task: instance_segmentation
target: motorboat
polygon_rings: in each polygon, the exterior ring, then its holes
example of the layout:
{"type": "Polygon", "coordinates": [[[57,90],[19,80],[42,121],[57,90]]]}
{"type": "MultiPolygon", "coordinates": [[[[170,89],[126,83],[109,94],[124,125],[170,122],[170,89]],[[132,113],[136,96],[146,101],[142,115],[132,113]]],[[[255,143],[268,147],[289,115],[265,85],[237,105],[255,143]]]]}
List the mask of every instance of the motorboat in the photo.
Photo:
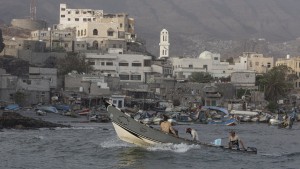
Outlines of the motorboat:
{"type": "Polygon", "coordinates": [[[238,124],[238,121],[234,118],[225,118],[227,119],[215,120],[210,120],[209,119],[208,124],[223,125],[230,126],[234,126],[238,124]]]}
{"type": "Polygon", "coordinates": [[[282,123],[282,121],[279,115],[277,113],[275,116],[271,117],[270,121],[269,119],[269,124],[272,125],[280,125],[278,124],[282,123]]]}
{"type": "Polygon", "coordinates": [[[231,149],[227,147],[221,145],[217,145],[210,143],[205,143],[191,140],[179,137],[172,134],[163,132],[158,129],[142,123],[136,120],[126,112],[122,111],[115,106],[105,101],[105,105],[110,116],[112,123],[117,134],[120,139],[126,142],[138,145],[138,146],[147,147],[152,146],[158,144],[163,144],[167,143],[176,144],[198,145],[210,147],[219,148],[225,150],[247,153],[257,154],[257,149],[253,147],[249,147],[245,149],[231,149]]]}

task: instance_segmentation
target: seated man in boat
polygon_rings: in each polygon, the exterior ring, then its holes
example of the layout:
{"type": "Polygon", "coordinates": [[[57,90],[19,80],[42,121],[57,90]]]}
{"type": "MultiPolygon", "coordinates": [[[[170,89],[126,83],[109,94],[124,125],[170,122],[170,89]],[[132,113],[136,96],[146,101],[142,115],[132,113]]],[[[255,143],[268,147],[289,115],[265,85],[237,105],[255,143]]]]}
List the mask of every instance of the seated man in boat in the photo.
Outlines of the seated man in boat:
{"type": "Polygon", "coordinates": [[[191,135],[193,141],[198,141],[199,139],[198,138],[198,134],[196,130],[191,128],[187,128],[186,131],[186,133],[192,134],[191,135]]]}
{"type": "Polygon", "coordinates": [[[242,141],[235,132],[236,131],[230,131],[229,140],[228,144],[229,148],[238,149],[240,149],[240,146],[239,146],[241,143],[242,149],[245,149],[244,145],[242,141]]]}
{"type": "Polygon", "coordinates": [[[168,121],[168,117],[165,115],[163,116],[163,120],[160,124],[160,127],[163,132],[169,133],[173,134],[178,137],[178,131],[173,128],[171,123],[168,121]]]}

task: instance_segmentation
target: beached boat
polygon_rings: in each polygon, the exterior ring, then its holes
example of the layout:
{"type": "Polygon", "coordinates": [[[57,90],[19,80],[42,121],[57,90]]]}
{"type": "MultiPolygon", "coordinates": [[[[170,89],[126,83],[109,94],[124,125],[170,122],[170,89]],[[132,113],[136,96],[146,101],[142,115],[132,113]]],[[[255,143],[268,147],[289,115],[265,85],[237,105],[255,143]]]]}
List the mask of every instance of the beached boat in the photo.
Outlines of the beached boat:
{"type": "Polygon", "coordinates": [[[177,137],[171,134],[163,132],[159,130],[148,125],[143,124],[137,121],[131,116],[127,113],[122,111],[109,103],[105,102],[107,110],[110,115],[111,120],[115,130],[119,138],[124,141],[130,143],[135,144],[141,146],[146,147],[157,144],[171,143],[174,144],[186,144],[190,145],[194,144],[199,145],[211,147],[220,148],[224,150],[230,150],[239,152],[250,153],[256,154],[257,152],[256,148],[248,147],[247,149],[243,150],[230,149],[227,147],[210,143],[205,143],[197,141],[193,141],[188,139],[177,137]]]}

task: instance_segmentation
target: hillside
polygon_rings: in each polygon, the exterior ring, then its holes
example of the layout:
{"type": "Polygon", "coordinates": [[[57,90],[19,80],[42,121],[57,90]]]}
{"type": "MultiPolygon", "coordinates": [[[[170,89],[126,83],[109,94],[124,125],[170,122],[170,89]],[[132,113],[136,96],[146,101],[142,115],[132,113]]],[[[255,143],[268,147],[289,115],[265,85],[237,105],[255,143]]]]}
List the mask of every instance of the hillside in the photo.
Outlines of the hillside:
{"type": "MultiPolygon", "coordinates": [[[[39,19],[43,19],[51,24],[58,23],[59,9],[59,3],[67,3],[69,8],[81,8],[102,9],[107,13],[125,12],[136,19],[136,30],[139,37],[144,38],[150,51],[157,55],[158,48],[159,34],[162,28],[168,29],[170,33],[171,47],[171,54],[190,55],[197,55],[204,50],[212,50],[217,52],[238,50],[234,48],[240,48],[239,44],[244,43],[246,39],[255,38],[263,38],[271,42],[283,42],[293,40],[300,36],[300,10],[297,9],[300,5],[300,1],[296,0],[198,0],[189,0],[185,1],[179,0],[86,0],[67,0],[63,1],[59,0],[38,0],[37,13],[39,19]]],[[[29,15],[29,6],[30,0],[8,0],[0,2],[0,19],[6,23],[10,23],[11,19],[16,18],[23,18],[29,15]]],[[[295,50],[295,54],[300,51],[295,50]]],[[[295,47],[291,48],[297,48],[298,42],[295,47]]],[[[270,53],[269,50],[264,52],[270,53]]]]}

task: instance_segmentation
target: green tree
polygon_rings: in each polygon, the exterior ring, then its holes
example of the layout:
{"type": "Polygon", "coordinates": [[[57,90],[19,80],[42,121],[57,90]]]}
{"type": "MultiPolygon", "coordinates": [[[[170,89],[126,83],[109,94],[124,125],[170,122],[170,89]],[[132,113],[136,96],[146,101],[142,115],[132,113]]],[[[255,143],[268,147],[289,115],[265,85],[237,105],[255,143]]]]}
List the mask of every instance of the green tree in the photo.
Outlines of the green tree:
{"type": "Polygon", "coordinates": [[[276,103],[278,99],[282,98],[280,97],[285,97],[288,93],[293,87],[293,81],[298,77],[293,73],[292,69],[284,65],[280,65],[280,66],[273,67],[272,69],[262,76],[263,77],[258,78],[259,82],[258,84],[259,86],[263,86],[265,93],[266,100],[271,101],[276,103]]]}
{"type": "Polygon", "coordinates": [[[213,81],[214,78],[208,73],[206,72],[194,72],[189,76],[189,80],[192,82],[204,83],[208,83],[212,81],[213,81]]]}
{"type": "Polygon", "coordinates": [[[26,96],[23,92],[18,91],[14,94],[14,98],[13,96],[15,103],[16,103],[20,105],[22,105],[24,103],[26,96]]]}
{"type": "Polygon", "coordinates": [[[93,67],[91,66],[89,62],[86,61],[86,56],[78,53],[70,52],[71,53],[67,53],[67,55],[63,58],[57,60],[57,64],[58,72],[60,75],[65,75],[70,72],[74,70],[78,72],[79,73],[89,73],[93,71],[93,67]]]}

